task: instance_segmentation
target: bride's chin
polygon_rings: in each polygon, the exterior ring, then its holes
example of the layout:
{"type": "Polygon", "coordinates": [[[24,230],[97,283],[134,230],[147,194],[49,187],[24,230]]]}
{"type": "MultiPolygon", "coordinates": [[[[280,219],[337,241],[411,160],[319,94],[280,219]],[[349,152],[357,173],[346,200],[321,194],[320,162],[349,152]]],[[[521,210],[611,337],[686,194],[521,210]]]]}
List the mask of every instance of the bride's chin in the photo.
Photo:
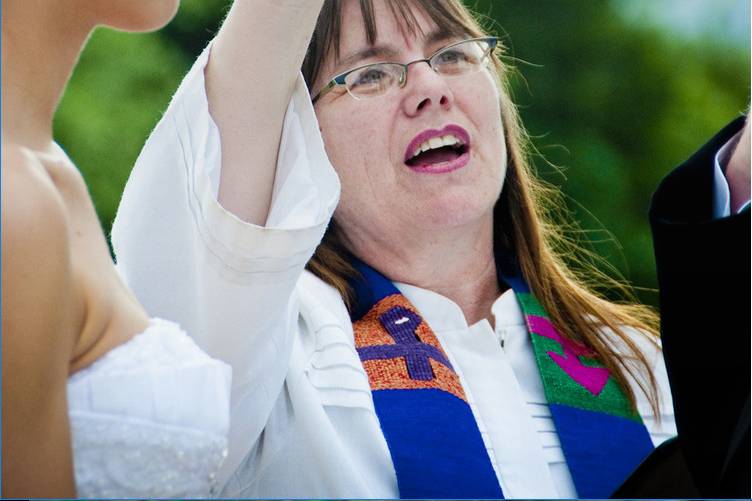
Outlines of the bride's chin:
{"type": "Polygon", "coordinates": [[[162,28],[172,20],[176,13],[180,4],[180,0],[142,0],[138,1],[130,0],[121,0],[117,8],[113,8],[112,13],[108,18],[106,24],[115,29],[131,32],[147,32],[156,30],[162,28]]]}

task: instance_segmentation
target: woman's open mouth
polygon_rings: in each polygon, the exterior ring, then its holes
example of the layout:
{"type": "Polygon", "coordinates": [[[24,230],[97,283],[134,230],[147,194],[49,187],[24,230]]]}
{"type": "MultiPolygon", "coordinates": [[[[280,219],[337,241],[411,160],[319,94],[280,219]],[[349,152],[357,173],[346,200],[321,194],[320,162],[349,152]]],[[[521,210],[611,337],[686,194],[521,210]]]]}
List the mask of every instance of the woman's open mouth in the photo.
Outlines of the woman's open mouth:
{"type": "Polygon", "coordinates": [[[432,129],[426,130],[417,135],[408,145],[405,156],[405,164],[416,172],[427,173],[443,173],[458,169],[466,165],[470,157],[469,153],[470,147],[469,135],[462,127],[455,125],[449,125],[440,130],[432,129]]]}

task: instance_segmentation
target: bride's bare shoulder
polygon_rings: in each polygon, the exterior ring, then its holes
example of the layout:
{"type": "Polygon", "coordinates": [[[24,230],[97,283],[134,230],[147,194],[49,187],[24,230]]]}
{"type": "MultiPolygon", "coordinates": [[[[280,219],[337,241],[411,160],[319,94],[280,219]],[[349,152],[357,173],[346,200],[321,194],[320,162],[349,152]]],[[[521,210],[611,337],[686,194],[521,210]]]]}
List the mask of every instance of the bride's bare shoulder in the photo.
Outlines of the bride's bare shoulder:
{"type": "Polygon", "coordinates": [[[4,341],[7,326],[23,332],[23,337],[33,337],[36,330],[43,337],[44,331],[57,329],[57,335],[64,334],[70,309],[66,303],[74,287],[70,255],[70,237],[64,203],[56,187],[43,166],[31,151],[21,146],[3,141],[2,160],[2,290],[11,292],[3,297],[2,305],[4,341]]]}
{"type": "Polygon", "coordinates": [[[24,251],[29,251],[28,246],[41,245],[48,246],[48,251],[62,251],[68,247],[68,238],[67,223],[64,203],[56,186],[46,169],[33,152],[20,145],[3,141],[2,150],[2,205],[3,251],[7,250],[5,245],[22,246],[24,251]]]}

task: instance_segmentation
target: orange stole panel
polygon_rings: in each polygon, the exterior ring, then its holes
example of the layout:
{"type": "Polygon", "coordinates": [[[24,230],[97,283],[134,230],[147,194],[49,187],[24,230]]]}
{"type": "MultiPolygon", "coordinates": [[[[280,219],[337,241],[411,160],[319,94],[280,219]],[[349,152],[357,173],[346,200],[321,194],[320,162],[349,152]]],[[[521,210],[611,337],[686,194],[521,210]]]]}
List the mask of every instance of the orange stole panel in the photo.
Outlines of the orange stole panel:
{"type": "MultiPolygon", "coordinates": [[[[410,377],[404,357],[388,359],[367,360],[363,363],[372,390],[405,389],[438,389],[448,392],[461,399],[467,401],[458,376],[453,370],[432,359],[429,362],[435,376],[432,380],[415,380],[410,377]]],[[[393,338],[380,322],[379,317],[389,310],[395,307],[401,307],[411,311],[420,316],[410,302],[400,294],[393,294],[376,303],[365,316],[353,324],[355,343],[357,349],[373,346],[396,344],[393,338]]],[[[415,332],[420,341],[436,348],[446,357],[445,353],[436,336],[425,321],[421,321],[415,332]]]]}

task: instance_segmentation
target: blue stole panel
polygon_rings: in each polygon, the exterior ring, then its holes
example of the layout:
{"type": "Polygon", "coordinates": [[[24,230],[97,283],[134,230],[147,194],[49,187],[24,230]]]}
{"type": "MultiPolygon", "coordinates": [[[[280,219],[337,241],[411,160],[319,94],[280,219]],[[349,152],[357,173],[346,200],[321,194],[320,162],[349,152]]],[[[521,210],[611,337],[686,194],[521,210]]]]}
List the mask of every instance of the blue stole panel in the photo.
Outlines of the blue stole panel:
{"type": "Polygon", "coordinates": [[[582,409],[566,405],[550,404],[550,409],[576,490],[579,498],[602,498],[609,497],[653,450],[652,442],[645,426],[641,423],[619,416],[582,409]]]}
{"type": "Polygon", "coordinates": [[[394,466],[401,498],[430,499],[502,499],[503,495],[479,430],[459,380],[435,335],[413,307],[385,277],[360,261],[355,265],[364,278],[353,283],[356,293],[356,303],[351,313],[358,351],[369,378],[375,408],[394,466]]]}
{"type": "Polygon", "coordinates": [[[397,476],[400,497],[404,499],[471,499],[504,498],[472,412],[467,403],[439,389],[402,390],[378,390],[373,392],[373,398],[380,424],[388,445],[397,476]]]}

